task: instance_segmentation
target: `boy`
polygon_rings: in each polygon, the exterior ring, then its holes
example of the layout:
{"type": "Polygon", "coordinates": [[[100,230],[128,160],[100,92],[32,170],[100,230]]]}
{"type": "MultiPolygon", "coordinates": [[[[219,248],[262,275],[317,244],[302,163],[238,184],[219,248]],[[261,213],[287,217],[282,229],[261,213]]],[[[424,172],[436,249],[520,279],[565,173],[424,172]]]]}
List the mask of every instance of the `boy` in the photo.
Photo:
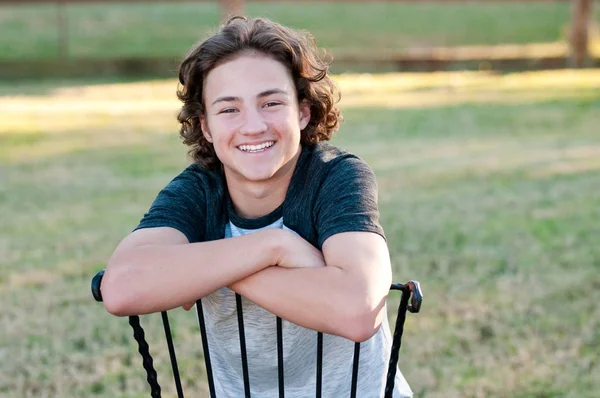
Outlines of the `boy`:
{"type": "MultiPolygon", "coordinates": [[[[180,66],[178,98],[184,103],[177,117],[181,125],[180,133],[194,162],[161,191],[137,228],[120,243],[108,263],[101,290],[107,310],[116,315],[145,314],[182,306],[188,310],[198,298],[202,298],[217,397],[243,397],[243,387],[236,314],[235,292],[243,296],[243,302],[251,394],[265,398],[278,395],[275,314],[283,319],[285,385],[287,397],[307,397],[314,393],[316,357],[316,330],[324,332],[323,397],[336,397],[349,395],[354,341],[361,342],[358,394],[361,398],[382,396],[391,344],[385,302],[392,277],[389,254],[378,218],[376,178],[365,162],[326,143],[337,129],[341,115],[336,107],[337,91],[327,72],[329,66],[319,59],[311,37],[263,19],[233,18],[221,30],[192,50],[180,66]]],[[[410,389],[399,371],[394,396],[411,396],[410,389]]]]}

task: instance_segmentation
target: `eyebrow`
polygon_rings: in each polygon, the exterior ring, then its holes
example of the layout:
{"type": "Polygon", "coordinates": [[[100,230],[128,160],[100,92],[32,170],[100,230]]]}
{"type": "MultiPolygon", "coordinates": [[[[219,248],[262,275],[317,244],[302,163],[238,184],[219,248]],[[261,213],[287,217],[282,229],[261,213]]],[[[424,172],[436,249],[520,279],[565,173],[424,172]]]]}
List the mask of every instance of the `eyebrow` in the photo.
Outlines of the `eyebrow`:
{"type": "MultiPolygon", "coordinates": [[[[283,94],[289,96],[288,92],[284,90],[275,88],[276,89],[272,89],[266,90],[262,92],[257,95],[258,98],[262,98],[267,97],[274,94],[283,94]]],[[[224,97],[219,97],[215,100],[212,102],[211,106],[216,104],[220,102],[236,102],[236,101],[240,102],[242,101],[241,97],[231,96],[222,96],[224,97]]]]}

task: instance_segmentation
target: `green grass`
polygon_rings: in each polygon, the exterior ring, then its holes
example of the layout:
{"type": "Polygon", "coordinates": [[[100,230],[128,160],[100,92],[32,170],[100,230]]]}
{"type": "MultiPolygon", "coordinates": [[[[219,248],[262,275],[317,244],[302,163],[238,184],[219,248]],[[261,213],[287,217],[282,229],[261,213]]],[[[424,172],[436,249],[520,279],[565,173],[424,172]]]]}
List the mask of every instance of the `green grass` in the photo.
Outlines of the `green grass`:
{"type": "MultiPolygon", "coordinates": [[[[451,46],[456,45],[552,42],[564,40],[570,17],[570,5],[566,3],[467,3],[445,4],[441,3],[403,4],[381,2],[368,4],[352,3],[309,3],[303,4],[251,3],[247,4],[247,13],[252,16],[265,16],[290,26],[311,30],[321,45],[335,52],[403,50],[412,47],[451,46]]],[[[73,57],[169,56],[180,57],[196,42],[215,29],[220,14],[216,3],[179,3],[113,4],[68,5],[65,12],[68,17],[69,55],[73,57]]],[[[29,5],[25,6],[1,6],[0,11],[0,59],[56,58],[58,54],[57,8],[53,6],[29,5]]],[[[600,22],[600,7],[596,7],[595,21],[600,22]]]]}
{"type": "MultiPolygon", "coordinates": [[[[600,343],[600,247],[597,242],[600,231],[600,79],[582,74],[586,89],[577,88],[573,97],[561,98],[562,92],[545,89],[546,97],[530,100],[524,95],[535,90],[524,83],[510,90],[504,86],[513,78],[532,83],[537,78],[556,85],[584,72],[558,72],[552,78],[541,73],[509,76],[470,88],[471,100],[422,104],[410,99],[425,94],[434,99],[448,91],[458,98],[465,93],[461,87],[450,88],[463,74],[382,76],[385,88],[397,85],[409,104],[387,102],[385,89],[376,92],[386,105],[356,105],[345,107],[345,120],[334,142],[368,160],[379,178],[381,219],[388,237],[396,281],[420,280],[426,293],[422,314],[408,316],[399,365],[419,397],[595,397],[600,389],[598,354],[600,343]],[[484,93],[499,100],[487,102],[476,96],[484,93]],[[411,88],[402,83],[423,81],[411,88]]],[[[0,107],[0,316],[0,396],[11,398],[34,396],[85,397],[144,397],[148,392],[143,371],[127,321],[110,316],[90,298],[89,281],[102,268],[118,241],[135,226],[160,188],[186,165],[185,150],[176,135],[173,114],[178,102],[168,103],[160,111],[119,106],[146,87],[142,108],[156,99],[170,99],[176,84],[172,81],[60,89],[65,83],[45,85],[42,95],[9,99],[18,91],[1,86],[0,107]],[[93,103],[77,111],[48,105],[83,103],[109,95],[119,108],[93,103]],[[14,110],[15,104],[25,104],[23,111],[14,110]]],[[[200,340],[194,314],[176,310],[170,316],[187,396],[206,396],[200,340]]],[[[142,317],[165,391],[174,396],[160,316],[142,317]]],[[[358,83],[363,77],[345,77],[343,85],[351,102],[358,83]]],[[[397,303],[398,295],[391,294],[391,308],[397,303]]],[[[23,91],[34,93],[36,88],[24,86],[23,91]]]]}

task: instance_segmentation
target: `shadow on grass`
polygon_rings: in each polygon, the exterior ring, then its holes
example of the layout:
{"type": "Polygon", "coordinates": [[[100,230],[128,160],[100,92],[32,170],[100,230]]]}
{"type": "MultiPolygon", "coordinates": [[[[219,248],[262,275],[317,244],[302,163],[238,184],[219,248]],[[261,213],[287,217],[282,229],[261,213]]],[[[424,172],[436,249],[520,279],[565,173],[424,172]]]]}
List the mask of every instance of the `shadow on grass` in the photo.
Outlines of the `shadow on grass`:
{"type": "MultiPolygon", "coordinates": [[[[158,77],[150,75],[145,76],[140,74],[133,76],[110,75],[104,76],[73,78],[51,78],[38,74],[38,77],[33,77],[17,79],[13,79],[9,81],[5,80],[0,81],[0,100],[2,97],[23,96],[51,96],[55,94],[56,90],[67,89],[74,89],[82,87],[95,86],[99,86],[128,83],[141,83],[158,77]]],[[[161,77],[175,78],[176,74],[170,74],[166,76],[161,77]]]]}

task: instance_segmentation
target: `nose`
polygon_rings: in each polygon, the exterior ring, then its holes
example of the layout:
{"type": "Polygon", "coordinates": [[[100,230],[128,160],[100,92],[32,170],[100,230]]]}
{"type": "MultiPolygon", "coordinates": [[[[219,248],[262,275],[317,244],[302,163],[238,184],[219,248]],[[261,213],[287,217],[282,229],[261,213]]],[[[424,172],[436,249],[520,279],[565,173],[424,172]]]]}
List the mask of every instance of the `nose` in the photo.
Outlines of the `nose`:
{"type": "Polygon", "coordinates": [[[258,110],[254,109],[246,109],[242,125],[240,129],[240,132],[245,135],[255,135],[260,134],[266,131],[268,126],[266,122],[261,114],[258,110]]]}

